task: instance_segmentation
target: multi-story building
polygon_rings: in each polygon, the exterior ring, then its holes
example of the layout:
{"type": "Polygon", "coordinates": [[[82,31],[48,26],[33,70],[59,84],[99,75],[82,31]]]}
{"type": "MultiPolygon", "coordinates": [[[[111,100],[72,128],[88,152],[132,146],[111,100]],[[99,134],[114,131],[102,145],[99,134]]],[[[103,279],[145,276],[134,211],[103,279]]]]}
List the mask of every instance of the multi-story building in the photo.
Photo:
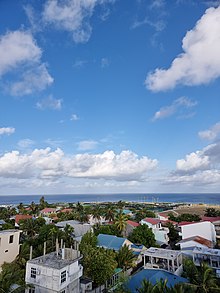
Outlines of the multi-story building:
{"type": "Polygon", "coordinates": [[[26,293],[80,293],[80,282],[79,278],[83,275],[83,268],[79,261],[82,257],[80,256],[80,252],[71,248],[63,248],[54,252],[44,255],[28,261],[26,265],[26,275],[25,280],[27,285],[29,285],[29,289],[26,289],[26,293]]]}
{"type": "Polygon", "coordinates": [[[158,218],[145,218],[140,221],[140,224],[146,224],[150,229],[151,227],[153,234],[154,232],[155,238],[155,239],[158,245],[162,246],[163,245],[168,245],[169,239],[168,235],[169,231],[169,229],[165,227],[162,227],[161,222],[162,221],[158,218]]]}
{"type": "Polygon", "coordinates": [[[214,246],[216,242],[216,234],[215,227],[211,222],[207,221],[204,221],[202,222],[182,224],[180,222],[179,226],[181,230],[182,231],[178,234],[182,237],[182,239],[190,238],[188,237],[198,236],[203,237],[203,238],[212,242],[212,246],[214,246]]]}
{"type": "Polygon", "coordinates": [[[19,245],[20,233],[22,231],[16,230],[2,230],[4,231],[0,231],[0,272],[1,270],[1,266],[2,266],[4,262],[9,263],[15,260],[16,256],[19,254],[19,250],[20,244],[19,245]]]}
{"type": "Polygon", "coordinates": [[[195,265],[200,266],[203,262],[209,265],[215,272],[217,277],[220,278],[220,249],[212,249],[200,247],[195,247],[192,253],[193,257],[193,262],[194,260],[195,265]]]}

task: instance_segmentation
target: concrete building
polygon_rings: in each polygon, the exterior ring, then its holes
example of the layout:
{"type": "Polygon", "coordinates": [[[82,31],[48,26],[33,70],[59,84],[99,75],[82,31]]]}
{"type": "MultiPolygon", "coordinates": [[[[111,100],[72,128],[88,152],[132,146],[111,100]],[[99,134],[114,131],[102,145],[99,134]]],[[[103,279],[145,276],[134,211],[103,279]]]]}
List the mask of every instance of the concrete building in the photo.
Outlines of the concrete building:
{"type": "Polygon", "coordinates": [[[26,273],[25,280],[27,285],[31,285],[30,289],[26,289],[26,293],[71,293],[80,293],[80,278],[83,273],[83,267],[79,263],[80,258],[81,260],[80,252],[76,250],[69,248],[64,248],[54,252],[44,255],[28,261],[26,265],[26,273]]]}
{"type": "Polygon", "coordinates": [[[195,264],[195,265],[200,266],[202,262],[204,262],[208,264],[215,272],[217,277],[220,278],[220,249],[211,249],[199,247],[195,247],[192,254],[193,254],[193,260],[195,264]]]}
{"type": "Polygon", "coordinates": [[[214,246],[216,242],[216,234],[215,227],[212,223],[208,221],[203,221],[205,222],[201,222],[186,224],[179,224],[180,230],[181,228],[180,236],[184,239],[195,236],[199,236],[212,242],[213,247],[214,246]]]}
{"type": "Polygon", "coordinates": [[[62,221],[57,223],[56,226],[62,230],[67,226],[65,225],[70,225],[74,230],[73,235],[73,239],[74,239],[79,242],[81,241],[82,236],[86,234],[88,232],[93,232],[93,228],[92,225],[85,223],[80,223],[79,221],[75,220],[69,220],[65,221],[62,221]]]}
{"type": "Polygon", "coordinates": [[[213,248],[213,243],[211,241],[200,236],[194,236],[190,237],[183,239],[176,244],[176,245],[180,245],[180,249],[186,253],[187,255],[187,253],[191,254],[192,250],[196,247],[209,248],[213,248]]]}
{"type": "Polygon", "coordinates": [[[19,250],[20,244],[19,246],[20,232],[22,231],[16,230],[2,230],[4,231],[0,231],[0,270],[1,272],[1,267],[5,261],[6,262],[9,263],[15,260],[16,256],[19,254],[19,250]]]}
{"type": "Polygon", "coordinates": [[[168,245],[169,237],[168,238],[169,229],[165,227],[162,227],[161,222],[162,221],[158,218],[144,218],[146,219],[142,219],[140,222],[142,225],[145,224],[150,228],[151,228],[153,233],[154,233],[155,237],[155,239],[158,245],[162,246],[163,245],[168,245]]]}
{"type": "Polygon", "coordinates": [[[153,269],[151,268],[158,269],[162,269],[172,273],[179,276],[182,272],[182,255],[181,251],[164,249],[160,248],[151,247],[143,252],[144,260],[144,269],[153,269]]]}

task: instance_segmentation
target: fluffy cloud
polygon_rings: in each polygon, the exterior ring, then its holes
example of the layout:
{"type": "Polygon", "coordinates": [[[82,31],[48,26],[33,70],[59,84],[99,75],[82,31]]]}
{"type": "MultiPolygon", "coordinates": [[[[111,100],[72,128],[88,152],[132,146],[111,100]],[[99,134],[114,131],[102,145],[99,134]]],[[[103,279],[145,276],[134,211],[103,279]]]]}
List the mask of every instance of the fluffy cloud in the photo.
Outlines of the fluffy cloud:
{"type": "Polygon", "coordinates": [[[210,140],[216,139],[220,133],[220,122],[218,122],[209,129],[208,130],[200,131],[198,134],[200,138],[210,140]]]}
{"type": "Polygon", "coordinates": [[[25,31],[17,30],[18,31],[9,32],[4,35],[0,36],[0,54],[1,58],[0,63],[0,77],[7,74],[11,74],[13,79],[13,76],[15,69],[19,71],[20,80],[16,80],[12,82],[8,82],[6,88],[11,94],[16,96],[29,94],[36,90],[38,91],[44,89],[53,82],[53,78],[50,75],[47,70],[46,64],[41,62],[42,51],[37,45],[32,35],[29,31],[25,31]]]}
{"type": "Polygon", "coordinates": [[[155,116],[151,119],[154,121],[158,120],[159,119],[163,119],[171,116],[175,114],[176,113],[181,113],[181,110],[183,110],[191,108],[197,105],[197,101],[193,101],[186,97],[181,97],[173,101],[171,105],[160,108],[154,115],[155,116]]]}
{"type": "Polygon", "coordinates": [[[60,110],[62,107],[62,99],[56,99],[52,97],[54,96],[50,95],[49,96],[36,103],[36,107],[41,110],[50,109],[56,110],[60,110]]]}
{"type": "Polygon", "coordinates": [[[63,1],[55,0],[53,1],[47,0],[44,6],[43,17],[43,22],[53,25],[58,28],[65,30],[72,33],[73,38],[74,42],[79,43],[84,43],[88,41],[90,37],[92,32],[92,28],[90,24],[90,19],[92,16],[96,5],[114,2],[113,0],[67,0],[63,1]]]}
{"type": "Polygon", "coordinates": [[[204,152],[198,151],[196,152],[194,152],[188,155],[187,154],[185,159],[183,159],[177,160],[176,165],[177,171],[192,172],[192,171],[195,172],[195,171],[209,168],[210,164],[209,157],[205,155],[204,156],[204,152]]]}
{"type": "Polygon", "coordinates": [[[11,127],[3,127],[1,128],[0,129],[0,135],[6,134],[7,135],[13,134],[15,132],[15,128],[11,127]]]}
{"type": "Polygon", "coordinates": [[[107,151],[101,154],[78,154],[74,156],[66,156],[60,148],[54,151],[49,148],[44,149],[36,149],[29,154],[22,154],[17,151],[6,153],[0,157],[0,177],[7,178],[34,178],[49,179],[53,180],[57,178],[94,178],[121,181],[141,181],[145,179],[148,171],[152,170],[157,167],[158,162],[145,156],[140,158],[137,155],[130,151],[123,151],[119,154],[116,154],[112,151],[107,151]]]}
{"type": "Polygon", "coordinates": [[[159,91],[171,89],[180,84],[191,86],[195,85],[206,84],[219,77],[220,75],[220,60],[219,56],[220,46],[220,7],[216,8],[209,8],[197,23],[195,27],[186,34],[182,42],[183,53],[176,57],[168,69],[161,69],[157,68],[154,72],[149,73],[145,82],[147,88],[153,91],[159,91]]]}
{"type": "Polygon", "coordinates": [[[201,185],[208,185],[210,184],[215,185],[219,185],[220,173],[220,142],[216,142],[218,143],[211,144],[201,150],[189,154],[183,159],[177,160],[176,165],[176,171],[172,172],[167,180],[165,184],[169,184],[180,183],[188,184],[189,186],[196,185],[196,186],[201,185]]]}

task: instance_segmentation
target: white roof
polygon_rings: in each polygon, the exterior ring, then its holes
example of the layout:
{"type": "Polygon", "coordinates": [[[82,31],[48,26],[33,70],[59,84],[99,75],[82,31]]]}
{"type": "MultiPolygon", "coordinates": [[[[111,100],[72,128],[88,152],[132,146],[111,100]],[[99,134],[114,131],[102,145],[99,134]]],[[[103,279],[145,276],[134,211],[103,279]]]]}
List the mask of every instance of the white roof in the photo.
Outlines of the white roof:
{"type": "Polygon", "coordinates": [[[220,256],[220,249],[211,249],[203,247],[196,247],[193,249],[193,253],[198,254],[203,254],[215,256],[220,256]]]}
{"type": "Polygon", "coordinates": [[[175,259],[177,256],[181,254],[181,251],[170,250],[166,249],[151,247],[150,248],[143,252],[143,254],[147,256],[151,256],[159,258],[171,259],[175,259]]]}

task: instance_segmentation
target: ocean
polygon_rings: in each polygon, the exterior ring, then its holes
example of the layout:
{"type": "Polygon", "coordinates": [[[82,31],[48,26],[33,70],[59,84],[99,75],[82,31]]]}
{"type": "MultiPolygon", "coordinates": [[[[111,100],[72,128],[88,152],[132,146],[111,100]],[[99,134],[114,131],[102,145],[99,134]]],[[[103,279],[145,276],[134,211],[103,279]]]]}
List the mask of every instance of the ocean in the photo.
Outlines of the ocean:
{"type": "MultiPolygon", "coordinates": [[[[193,194],[185,193],[168,193],[160,194],[136,193],[128,194],[123,193],[119,194],[64,194],[44,195],[45,199],[48,203],[56,203],[60,202],[64,203],[69,202],[75,203],[73,202],[116,202],[120,200],[124,201],[137,202],[155,202],[162,203],[160,202],[169,203],[204,203],[209,204],[220,205],[220,193],[191,193],[193,194]]],[[[37,204],[42,195],[19,195],[13,196],[9,195],[0,196],[0,204],[18,204],[22,202],[24,204],[29,204],[33,201],[37,204]]]]}

